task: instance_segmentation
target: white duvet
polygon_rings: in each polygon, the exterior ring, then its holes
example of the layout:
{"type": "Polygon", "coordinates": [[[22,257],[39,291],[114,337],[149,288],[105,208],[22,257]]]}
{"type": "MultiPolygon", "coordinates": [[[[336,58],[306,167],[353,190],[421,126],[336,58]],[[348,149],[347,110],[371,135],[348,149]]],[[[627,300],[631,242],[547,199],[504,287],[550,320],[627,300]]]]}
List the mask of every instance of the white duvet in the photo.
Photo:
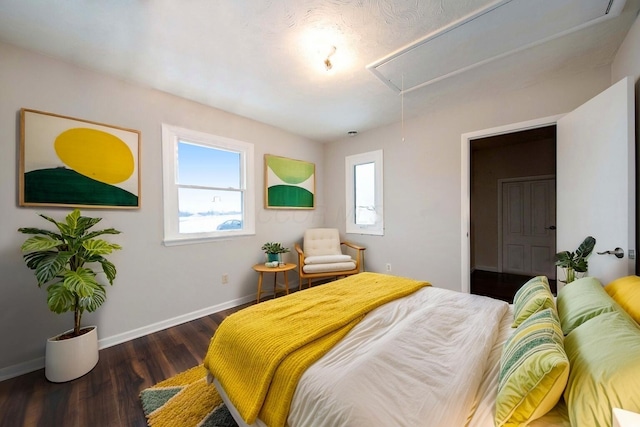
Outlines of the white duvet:
{"type": "Polygon", "coordinates": [[[501,322],[508,308],[508,304],[498,300],[431,287],[427,287],[409,296],[387,304],[371,312],[338,344],[304,373],[295,392],[288,420],[289,426],[448,426],[465,426],[476,402],[476,394],[487,366],[490,352],[496,343],[501,322]]]}

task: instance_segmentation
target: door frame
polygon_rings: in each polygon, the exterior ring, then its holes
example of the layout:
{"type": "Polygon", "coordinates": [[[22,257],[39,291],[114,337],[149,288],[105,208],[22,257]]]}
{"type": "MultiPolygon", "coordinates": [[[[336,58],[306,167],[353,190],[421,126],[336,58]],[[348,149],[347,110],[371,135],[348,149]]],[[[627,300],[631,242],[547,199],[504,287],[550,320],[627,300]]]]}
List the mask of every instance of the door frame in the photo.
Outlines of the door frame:
{"type": "Polygon", "coordinates": [[[556,176],[554,175],[541,175],[537,176],[518,177],[510,178],[504,178],[498,179],[497,185],[498,185],[498,216],[498,253],[497,272],[503,272],[503,261],[502,257],[504,244],[502,240],[503,236],[502,229],[503,214],[502,209],[502,193],[503,189],[502,187],[504,183],[515,182],[523,182],[543,180],[555,180],[556,176]]]}
{"type": "Polygon", "coordinates": [[[461,292],[470,293],[470,259],[471,255],[470,246],[470,211],[471,207],[470,196],[470,173],[471,161],[470,157],[472,140],[482,138],[517,132],[543,127],[555,125],[559,119],[566,114],[561,114],[532,120],[515,123],[462,134],[461,137],[461,242],[461,292]]]}

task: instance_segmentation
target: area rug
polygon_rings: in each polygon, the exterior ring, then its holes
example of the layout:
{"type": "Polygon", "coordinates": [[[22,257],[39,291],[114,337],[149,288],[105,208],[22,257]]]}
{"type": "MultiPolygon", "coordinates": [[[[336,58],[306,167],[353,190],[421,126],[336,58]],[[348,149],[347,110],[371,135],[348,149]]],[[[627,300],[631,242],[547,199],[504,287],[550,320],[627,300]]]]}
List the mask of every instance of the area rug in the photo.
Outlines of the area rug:
{"type": "Polygon", "coordinates": [[[149,427],[238,427],[213,385],[206,382],[206,376],[207,372],[203,365],[199,365],[144,390],[139,394],[149,427]]]}

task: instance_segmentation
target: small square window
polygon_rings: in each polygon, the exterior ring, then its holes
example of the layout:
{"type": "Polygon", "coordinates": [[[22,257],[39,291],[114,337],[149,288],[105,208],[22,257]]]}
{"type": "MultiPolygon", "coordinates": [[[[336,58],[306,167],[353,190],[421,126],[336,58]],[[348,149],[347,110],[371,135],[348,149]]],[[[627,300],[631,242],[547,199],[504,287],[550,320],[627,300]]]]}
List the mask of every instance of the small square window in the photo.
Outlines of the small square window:
{"type": "Polygon", "coordinates": [[[346,232],[350,233],[384,235],[383,208],[383,159],[382,150],[349,156],[345,158],[346,170],[346,232]]]}

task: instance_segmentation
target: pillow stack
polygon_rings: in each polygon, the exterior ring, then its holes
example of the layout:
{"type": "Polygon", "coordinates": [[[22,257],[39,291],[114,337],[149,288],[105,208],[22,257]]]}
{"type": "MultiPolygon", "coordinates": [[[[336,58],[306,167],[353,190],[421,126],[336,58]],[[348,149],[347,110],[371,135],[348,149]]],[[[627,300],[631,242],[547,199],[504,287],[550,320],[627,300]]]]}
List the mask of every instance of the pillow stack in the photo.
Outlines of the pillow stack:
{"type": "Polygon", "coordinates": [[[564,287],[558,294],[558,309],[563,330],[567,334],[565,338],[565,350],[571,365],[571,371],[564,394],[570,420],[572,425],[581,426],[612,426],[612,408],[620,408],[640,413],[640,336],[640,328],[632,313],[640,313],[640,301],[636,300],[640,292],[640,279],[636,275],[618,279],[603,288],[599,281],[593,278],[585,278],[577,280],[564,287]]]}
{"type": "Polygon", "coordinates": [[[525,283],[516,294],[514,301],[514,327],[518,327],[504,345],[500,366],[498,392],[496,403],[496,426],[514,426],[525,425],[545,414],[554,407],[562,395],[569,375],[569,361],[565,353],[563,343],[564,338],[547,278],[543,276],[538,276],[525,283]]]}

